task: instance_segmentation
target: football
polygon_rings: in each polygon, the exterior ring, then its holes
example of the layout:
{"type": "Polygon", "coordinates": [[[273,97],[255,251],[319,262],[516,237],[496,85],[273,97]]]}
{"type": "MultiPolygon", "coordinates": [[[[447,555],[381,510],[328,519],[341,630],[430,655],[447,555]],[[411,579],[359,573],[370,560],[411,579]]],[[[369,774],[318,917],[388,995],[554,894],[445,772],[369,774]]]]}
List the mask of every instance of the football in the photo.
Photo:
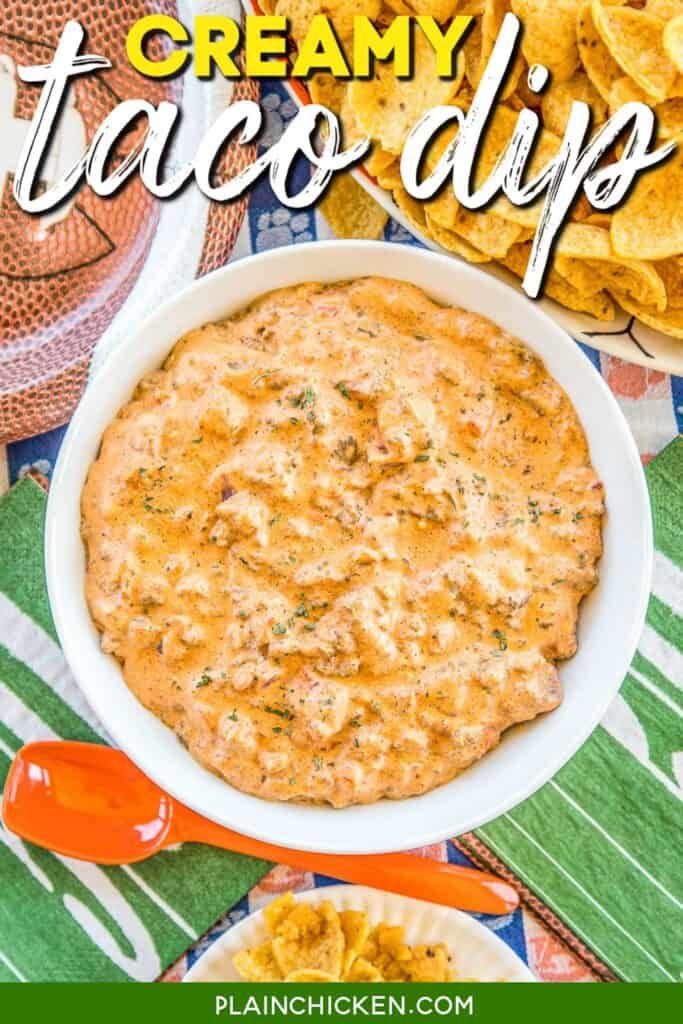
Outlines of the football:
{"type": "MultiPolygon", "coordinates": [[[[112,198],[101,198],[83,186],[57,209],[43,215],[28,215],[19,208],[12,193],[13,174],[40,95],[41,85],[23,83],[16,72],[20,65],[49,64],[66,21],[76,19],[86,29],[86,51],[104,56],[113,64],[110,70],[73,79],[41,172],[41,188],[55,183],[82,154],[107,115],[123,100],[143,97],[155,105],[164,100],[182,104],[183,79],[155,80],[141,77],[126,60],[125,41],[130,25],[151,12],[178,15],[173,0],[127,0],[113,5],[107,0],[47,0],[39,5],[17,0],[0,11],[0,188],[0,444],[38,433],[66,422],[85,385],[92,349],[128,296],[146,260],[160,218],[161,204],[145,190],[136,174],[112,198]]],[[[244,203],[212,206],[206,227],[199,273],[226,263],[242,220],[244,203]]],[[[227,146],[217,173],[237,173],[253,156],[248,147],[227,146]]],[[[256,98],[256,85],[241,80],[235,83],[233,99],[256,98]]],[[[150,38],[150,54],[169,43],[161,37],[150,38]]],[[[135,139],[133,133],[122,144],[124,154],[135,139]]]]}

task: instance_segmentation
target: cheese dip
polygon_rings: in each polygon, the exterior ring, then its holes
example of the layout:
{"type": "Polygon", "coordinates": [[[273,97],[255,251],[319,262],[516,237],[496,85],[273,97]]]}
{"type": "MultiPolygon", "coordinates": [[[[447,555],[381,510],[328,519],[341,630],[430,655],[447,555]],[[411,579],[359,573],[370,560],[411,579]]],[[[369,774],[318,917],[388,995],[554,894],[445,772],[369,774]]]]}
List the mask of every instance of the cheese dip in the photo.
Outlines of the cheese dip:
{"type": "Polygon", "coordinates": [[[306,284],[270,293],[234,317],[193,331],[178,342],[162,369],[148,375],[105,433],[82,496],[82,531],[87,550],[86,596],[105,649],[120,661],[127,686],[177,734],[198,761],[239,789],[270,799],[347,805],[420,794],[453,778],[497,744],[504,729],[557,707],[562,697],[556,663],[575,653],[579,601],[596,585],[604,491],[590,463],[586,439],[570,400],[530,350],[488,320],[456,308],[440,307],[411,285],[377,277],[330,285],[306,284]]]}

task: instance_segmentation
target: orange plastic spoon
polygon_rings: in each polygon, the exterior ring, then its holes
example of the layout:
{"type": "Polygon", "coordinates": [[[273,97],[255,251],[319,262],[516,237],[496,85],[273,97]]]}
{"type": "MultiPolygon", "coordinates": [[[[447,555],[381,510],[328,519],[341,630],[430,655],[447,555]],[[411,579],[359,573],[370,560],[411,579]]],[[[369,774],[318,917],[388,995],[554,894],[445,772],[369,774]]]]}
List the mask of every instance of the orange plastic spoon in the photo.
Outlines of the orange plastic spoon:
{"type": "Polygon", "coordinates": [[[61,854],[101,864],[125,864],[143,860],[167,846],[181,842],[198,842],[332,876],[340,879],[470,911],[498,914],[509,913],[519,905],[516,889],[492,875],[472,869],[407,854],[357,856],[310,853],[279,847],[238,834],[205,819],[158,788],[119,750],[87,743],[51,741],[28,744],[15,756],[5,787],[1,813],[6,827],[20,837],[61,854]]]}

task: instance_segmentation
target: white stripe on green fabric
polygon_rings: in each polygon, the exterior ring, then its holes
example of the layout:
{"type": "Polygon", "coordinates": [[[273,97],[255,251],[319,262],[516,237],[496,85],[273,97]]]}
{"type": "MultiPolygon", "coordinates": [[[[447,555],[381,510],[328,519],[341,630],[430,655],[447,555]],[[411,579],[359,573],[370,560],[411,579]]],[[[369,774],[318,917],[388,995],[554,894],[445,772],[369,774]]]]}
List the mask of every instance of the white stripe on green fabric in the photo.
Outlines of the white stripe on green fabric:
{"type": "Polygon", "coordinates": [[[12,833],[0,821],[0,847],[4,845],[29,872],[45,891],[51,894],[54,890],[54,886],[47,873],[33,859],[28,848],[21,839],[12,833]]]}
{"type": "MultiPolygon", "coordinates": [[[[39,854],[0,825],[0,849],[4,845],[29,872],[44,892],[59,899],[70,917],[80,928],[85,938],[102,952],[106,958],[128,976],[139,981],[150,981],[157,977],[161,969],[161,963],[153,936],[143,922],[140,907],[134,907],[102,867],[53,853],[42,853],[42,857],[47,859],[45,869],[35,860],[39,854]],[[54,884],[47,870],[47,864],[60,863],[82,887],[82,896],[54,884]],[[123,938],[123,942],[115,934],[114,923],[123,938]]],[[[34,897],[36,908],[40,905],[37,897],[34,897]]]]}
{"type": "Polygon", "coordinates": [[[39,677],[102,739],[109,742],[105,729],[94,715],[72,675],[60,648],[50,636],[34,621],[22,612],[8,597],[0,592],[0,633],[3,645],[16,660],[26,665],[35,675],[39,677]]]}
{"type": "MultiPolygon", "coordinates": [[[[512,854],[524,877],[538,893],[549,893],[567,923],[581,922],[581,934],[595,950],[608,951],[606,962],[619,967],[619,975],[637,980],[664,980],[659,965],[671,974],[679,969],[671,942],[680,921],[680,911],[622,857],[613,844],[608,845],[600,835],[591,836],[584,819],[549,786],[509,814],[515,823],[501,818],[483,830],[483,837],[508,862],[512,854]],[[650,955],[641,954],[625,936],[634,937],[650,955]],[[611,918],[605,917],[597,907],[605,907],[611,918]]],[[[679,884],[672,863],[666,858],[661,835],[653,858],[646,823],[640,833],[634,823],[614,814],[605,782],[624,758],[615,751],[609,752],[610,741],[604,736],[596,746],[595,741],[561,775],[563,790],[570,790],[575,801],[596,820],[618,845],[643,859],[669,892],[679,884]],[[605,776],[592,777],[601,760],[605,763],[605,776]]],[[[632,782],[634,791],[638,789],[637,775],[648,776],[640,767],[622,790],[623,794],[632,782]]],[[[653,780],[641,793],[645,802],[657,791],[653,780]]],[[[660,821],[659,810],[653,820],[660,821]]]]}
{"type": "Polygon", "coordinates": [[[513,818],[511,814],[506,814],[504,818],[514,826],[553,866],[558,871],[611,923],[619,931],[650,961],[672,982],[678,980],[662,965],[658,961],[649,950],[648,950],[615,919],[606,908],[599,903],[566,869],[513,818]]]}
{"type": "Polygon", "coordinates": [[[148,897],[182,930],[194,941],[199,937],[198,933],[188,924],[180,914],[176,911],[157,893],[148,884],[135,870],[128,865],[122,865],[121,868],[148,897]]]}
{"type": "Polygon", "coordinates": [[[12,730],[7,727],[6,723],[0,720],[0,740],[2,740],[3,748],[11,750],[10,759],[14,754],[22,745],[22,741],[12,730]]]}
{"type": "Polygon", "coordinates": [[[650,624],[646,624],[639,643],[639,651],[664,675],[679,689],[683,688],[683,654],[671,643],[654,629],[650,624]]]}
{"type": "Polygon", "coordinates": [[[7,955],[0,950],[0,963],[4,964],[11,973],[21,982],[26,982],[27,980],[19,970],[12,962],[7,955]]]}
{"type": "Polygon", "coordinates": [[[683,691],[673,683],[650,662],[644,656],[641,651],[636,651],[631,667],[645,677],[679,706],[683,706],[683,691]]]}
{"type": "Polygon", "coordinates": [[[629,674],[632,678],[654,695],[675,713],[678,717],[683,718],[683,710],[657,686],[649,680],[637,670],[631,667],[629,674]]]}
{"type": "MultiPolygon", "coordinates": [[[[502,858],[504,857],[505,861],[520,880],[526,878],[526,871],[514,857],[510,855],[507,847],[502,847],[492,837],[487,837],[487,845],[502,858]]],[[[567,912],[563,911],[562,917],[567,925],[574,933],[578,937],[588,941],[588,936],[584,928],[567,912]]],[[[551,894],[534,880],[534,890],[543,902],[550,906],[552,902],[551,894]]],[[[609,957],[592,936],[590,942],[591,947],[597,956],[602,959],[605,964],[609,964],[609,957]]],[[[620,977],[628,983],[632,980],[623,970],[620,977]]]]}
{"type": "MultiPolygon", "coordinates": [[[[0,679],[0,703],[3,715],[3,723],[9,728],[25,743],[37,740],[55,740],[61,738],[30,708],[10,689],[0,679]]],[[[14,752],[10,752],[9,756],[13,758],[14,752]]]]}
{"type": "Polygon", "coordinates": [[[682,796],[681,789],[670,779],[649,759],[647,743],[637,718],[620,695],[616,697],[601,724],[603,728],[674,796],[680,800],[682,796]],[[629,734],[625,733],[623,727],[623,717],[626,709],[633,719],[634,726],[639,730],[637,734],[634,730],[629,734]]]}
{"type": "Polygon", "coordinates": [[[604,828],[554,779],[548,784],[556,791],[576,810],[582,815],[584,819],[640,873],[679,909],[683,909],[683,903],[674,896],[633,856],[604,828]]]}
{"type": "Polygon", "coordinates": [[[654,564],[652,592],[678,616],[683,618],[683,572],[665,555],[659,551],[654,552],[654,564]]]}
{"type": "Polygon", "coordinates": [[[25,703],[27,707],[36,713],[42,720],[58,737],[87,742],[99,742],[101,738],[59,695],[26,665],[14,658],[0,642],[0,680],[25,703]]]}
{"type": "Polygon", "coordinates": [[[4,753],[10,760],[14,757],[15,752],[22,746],[22,742],[11,729],[9,729],[5,723],[0,719],[0,751],[4,753]]]}

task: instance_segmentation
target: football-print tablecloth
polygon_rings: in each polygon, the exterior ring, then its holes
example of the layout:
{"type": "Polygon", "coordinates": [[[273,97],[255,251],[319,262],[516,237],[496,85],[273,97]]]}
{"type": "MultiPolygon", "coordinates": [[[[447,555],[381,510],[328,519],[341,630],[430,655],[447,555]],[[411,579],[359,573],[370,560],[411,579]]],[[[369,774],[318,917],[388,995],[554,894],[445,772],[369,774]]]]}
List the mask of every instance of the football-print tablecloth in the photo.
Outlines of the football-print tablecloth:
{"type": "MultiPolygon", "coordinates": [[[[551,981],[634,980],[680,981],[681,951],[674,948],[681,906],[673,852],[680,841],[683,741],[680,728],[683,654],[681,549],[670,538],[682,535],[683,502],[674,504],[675,485],[683,489],[682,441],[648,470],[650,489],[667,522],[658,533],[658,573],[644,640],[622,693],[599,733],[540,795],[512,812],[513,823],[498,822],[476,834],[430,848],[424,855],[486,865],[519,879],[523,908],[508,917],[484,919],[516,951],[542,979],[551,981]],[[648,822],[624,832],[622,801],[630,784],[658,809],[653,823],[665,833],[657,836],[658,854],[655,858],[644,837],[648,822]],[[560,840],[555,846],[540,835],[548,814],[556,829],[573,829],[574,852],[560,840]],[[582,788],[580,779],[602,765],[606,773],[589,792],[582,788]],[[629,899],[611,899],[610,885],[634,885],[629,899]],[[611,771],[622,771],[621,788],[609,789],[611,771]]],[[[263,870],[262,864],[250,877],[217,853],[210,871],[223,873],[207,904],[196,886],[180,900],[177,893],[181,860],[164,872],[151,864],[132,873],[48,866],[49,855],[30,854],[0,831],[0,854],[10,852],[14,884],[24,886],[24,876],[59,898],[76,924],[116,967],[119,976],[142,980],[158,976],[185,946],[190,946],[164,975],[165,980],[179,980],[207,944],[242,917],[279,892],[329,883],[326,879],[277,866],[233,906],[235,893],[246,891],[263,870]],[[126,922],[135,941],[148,942],[142,961],[130,952],[131,934],[109,932],[83,894],[106,887],[107,915],[123,914],[127,897],[136,912],[126,922]],[[80,892],[59,889],[65,869],[80,892]],[[222,917],[197,941],[197,934],[222,913],[222,917]]],[[[583,348],[586,355],[608,382],[630,425],[645,465],[678,435],[683,423],[683,381],[583,348]]],[[[7,700],[0,699],[0,747],[6,760],[22,739],[33,738],[31,713],[58,735],[86,738],[64,719],[57,699],[30,706],[48,663],[26,665],[32,657],[8,651],[10,617],[25,598],[19,622],[30,632],[36,624],[28,607],[36,595],[8,601],[6,580],[0,583],[0,692],[9,698],[21,724],[7,736],[7,700]]],[[[233,257],[333,235],[318,211],[291,211],[279,205],[264,182],[253,193],[233,257]]],[[[0,492],[28,473],[47,485],[65,428],[0,449],[0,492]]],[[[30,941],[19,921],[0,918],[0,981],[40,978],[40,965],[31,966],[30,941]]],[[[267,85],[261,96],[268,122],[262,145],[272,144],[296,109],[281,86],[267,85]]],[[[390,221],[384,237],[398,244],[416,244],[404,229],[390,221]]],[[[42,560],[39,532],[23,539],[34,552],[35,568],[42,560]]],[[[207,878],[206,861],[189,851],[180,857],[195,857],[196,878],[207,878]]],[[[45,932],[60,925],[54,904],[42,921],[45,932]]],[[[75,977],[66,959],[50,976],[75,977]]],[[[44,643],[50,624],[38,623],[44,643]]]]}

